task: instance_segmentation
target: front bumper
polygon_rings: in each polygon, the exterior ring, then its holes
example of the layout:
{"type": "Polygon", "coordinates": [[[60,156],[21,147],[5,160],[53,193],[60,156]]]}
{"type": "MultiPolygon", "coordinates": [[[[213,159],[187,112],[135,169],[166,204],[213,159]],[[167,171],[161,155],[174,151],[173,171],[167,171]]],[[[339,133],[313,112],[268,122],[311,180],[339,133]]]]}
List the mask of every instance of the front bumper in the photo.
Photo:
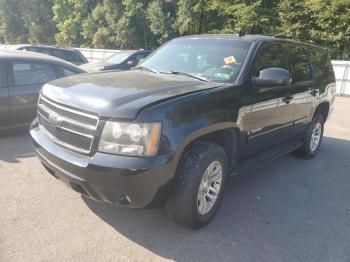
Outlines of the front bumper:
{"type": "Polygon", "coordinates": [[[112,203],[134,208],[140,208],[145,207],[151,203],[156,196],[164,196],[164,193],[170,185],[173,177],[171,164],[165,156],[158,156],[153,158],[120,156],[101,153],[98,152],[92,156],[81,155],[70,151],[56,144],[45,135],[40,129],[36,120],[34,120],[30,129],[30,133],[35,151],[40,160],[49,173],[66,184],[74,190],[95,200],[112,203]]]}

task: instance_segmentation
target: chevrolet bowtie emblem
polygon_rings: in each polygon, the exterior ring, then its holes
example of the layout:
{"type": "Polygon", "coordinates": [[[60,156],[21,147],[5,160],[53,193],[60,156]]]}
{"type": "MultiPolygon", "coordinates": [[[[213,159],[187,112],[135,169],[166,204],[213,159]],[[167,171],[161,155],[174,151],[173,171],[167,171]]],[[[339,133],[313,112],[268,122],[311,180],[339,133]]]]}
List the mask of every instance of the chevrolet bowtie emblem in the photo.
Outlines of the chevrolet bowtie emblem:
{"type": "Polygon", "coordinates": [[[62,122],[62,118],[57,114],[55,113],[50,113],[49,117],[48,118],[48,124],[52,127],[56,128],[61,126],[62,122]]]}

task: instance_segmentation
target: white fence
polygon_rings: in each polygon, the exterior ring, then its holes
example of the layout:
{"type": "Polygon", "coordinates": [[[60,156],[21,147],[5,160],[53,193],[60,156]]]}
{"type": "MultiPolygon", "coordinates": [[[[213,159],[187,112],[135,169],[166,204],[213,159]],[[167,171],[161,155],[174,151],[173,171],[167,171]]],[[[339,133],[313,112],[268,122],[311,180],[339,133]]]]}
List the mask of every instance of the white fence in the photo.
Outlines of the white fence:
{"type": "Polygon", "coordinates": [[[337,94],[342,95],[350,95],[350,61],[332,61],[333,67],[335,72],[337,87],[337,94]]]}
{"type": "Polygon", "coordinates": [[[97,62],[106,58],[112,55],[113,54],[120,52],[122,50],[117,50],[101,49],[97,49],[79,48],[74,48],[80,51],[88,60],[90,62],[97,62]]]}

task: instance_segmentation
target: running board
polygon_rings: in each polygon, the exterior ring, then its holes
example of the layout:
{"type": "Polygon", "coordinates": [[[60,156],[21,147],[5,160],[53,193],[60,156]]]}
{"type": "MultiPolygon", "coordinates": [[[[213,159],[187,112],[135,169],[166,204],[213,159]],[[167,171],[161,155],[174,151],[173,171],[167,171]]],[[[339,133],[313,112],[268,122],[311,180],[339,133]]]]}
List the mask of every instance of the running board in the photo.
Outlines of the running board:
{"type": "Polygon", "coordinates": [[[268,150],[262,152],[250,157],[248,157],[239,161],[238,164],[230,174],[230,176],[233,176],[248,173],[256,169],[266,165],[274,160],[290,153],[301,147],[304,144],[300,141],[296,140],[297,141],[290,141],[283,143],[268,150]]]}

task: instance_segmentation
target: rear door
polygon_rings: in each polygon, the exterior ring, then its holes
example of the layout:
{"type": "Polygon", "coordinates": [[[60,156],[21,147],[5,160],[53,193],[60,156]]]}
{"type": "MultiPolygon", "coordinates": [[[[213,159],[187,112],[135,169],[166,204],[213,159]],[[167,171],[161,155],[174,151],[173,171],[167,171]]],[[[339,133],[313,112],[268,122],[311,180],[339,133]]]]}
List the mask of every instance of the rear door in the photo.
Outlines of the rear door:
{"type": "Polygon", "coordinates": [[[288,44],[288,59],[290,66],[290,70],[292,74],[293,96],[294,97],[292,101],[294,106],[294,112],[293,116],[295,124],[293,131],[293,135],[298,135],[302,133],[305,129],[309,121],[309,118],[313,111],[315,96],[317,95],[316,86],[315,80],[311,64],[307,47],[302,45],[294,44],[288,44]]]}
{"type": "Polygon", "coordinates": [[[38,95],[41,87],[45,83],[55,79],[56,75],[54,70],[49,63],[42,62],[20,61],[13,61],[11,64],[11,69],[9,91],[9,99],[12,125],[21,125],[30,123],[36,116],[38,95]]]}
{"type": "Polygon", "coordinates": [[[7,81],[7,71],[8,73],[7,63],[3,62],[0,61],[0,129],[1,129],[10,125],[10,121],[9,98],[9,91],[7,81]]]}
{"type": "MultiPolygon", "coordinates": [[[[252,87],[245,98],[244,106],[240,114],[244,115],[244,124],[248,139],[247,149],[246,154],[251,154],[256,153],[286,140],[292,136],[291,127],[293,123],[293,107],[291,103],[291,99],[292,90],[291,86],[280,86],[276,87],[268,87],[263,89],[259,89],[252,87]]],[[[251,75],[253,77],[258,77],[261,71],[268,68],[282,68],[288,70],[288,66],[286,57],[286,53],[282,45],[278,42],[272,42],[260,47],[258,52],[254,60],[251,75]]]]}

